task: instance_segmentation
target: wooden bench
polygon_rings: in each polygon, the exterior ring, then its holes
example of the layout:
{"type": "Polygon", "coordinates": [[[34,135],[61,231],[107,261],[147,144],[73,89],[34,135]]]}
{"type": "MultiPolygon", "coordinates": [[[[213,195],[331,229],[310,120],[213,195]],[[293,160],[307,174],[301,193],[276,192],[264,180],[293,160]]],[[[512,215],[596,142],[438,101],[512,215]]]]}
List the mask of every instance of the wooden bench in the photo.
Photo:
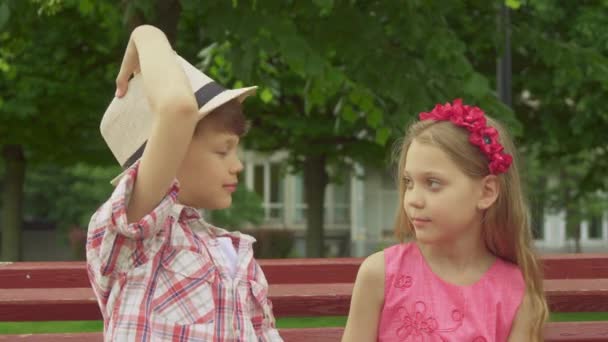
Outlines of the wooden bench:
{"type": "MultiPolygon", "coordinates": [[[[83,262],[20,262],[0,264],[0,321],[100,320],[101,316],[94,296],[90,287],[83,262]]],[[[299,259],[261,260],[260,263],[270,283],[270,297],[274,305],[274,312],[277,317],[300,316],[346,316],[348,312],[353,283],[362,259],[349,258],[345,259],[299,259]]],[[[545,290],[551,310],[555,312],[608,312],[608,254],[544,255],[543,260],[545,271],[545,290]]],[[[608,321],[602,322],[558,322],[546,324],[546,341],[608,341],[608,321]]],[[[287,342],[314,341],[327,342],[340,340],[343,328],[304,328],[300,329],[281,329],[280,333],[287,342]]],[[[91,333],[0,335],[0,341],[102,341],[102,333],[91,333]]]]}

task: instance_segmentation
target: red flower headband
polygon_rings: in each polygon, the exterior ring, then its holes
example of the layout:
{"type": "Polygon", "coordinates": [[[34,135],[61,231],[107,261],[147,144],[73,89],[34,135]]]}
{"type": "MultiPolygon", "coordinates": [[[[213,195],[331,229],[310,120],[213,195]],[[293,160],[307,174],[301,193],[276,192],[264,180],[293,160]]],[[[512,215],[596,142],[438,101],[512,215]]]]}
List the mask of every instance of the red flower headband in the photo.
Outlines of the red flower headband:
{"type": "Polygon", "coordinates": [[[458,126],[466,128],[470,133],[469,138],[469,142],[478,147],[485,154],[489,161],[489,170],[491,174],[499,174],[507,171],[512,162],[512,155],[503,152],[504,148],[498,141],[498,131],[493,127],[486,125],[486,119],[483,112],[479,107],[463,105],[461,99],[455,99],[452,104],[446,103],[445,105],[437,104],[431,112],[421,112],[419,115],[420,120],[449,121],[458,126]]]}

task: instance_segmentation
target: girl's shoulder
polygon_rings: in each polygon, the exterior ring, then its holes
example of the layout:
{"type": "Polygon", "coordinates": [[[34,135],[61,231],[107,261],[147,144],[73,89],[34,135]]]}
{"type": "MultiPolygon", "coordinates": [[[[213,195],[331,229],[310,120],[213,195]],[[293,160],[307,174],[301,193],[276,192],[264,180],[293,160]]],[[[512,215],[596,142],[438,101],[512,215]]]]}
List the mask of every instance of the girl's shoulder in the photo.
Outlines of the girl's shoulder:
{"type": "Polygon", "coordinates": [[[415,246],[414,242],[402,242],[388,247],[384,249],[385,254],[393,256],[393,255],[400,254],[406,254],[411,252],[415,246]]]}
{"type": "Polygon", "coordinates": [[[519,266],[509,261],[503,259],[497,256],[496,264],[494,268],[493,276],[499,280],[503,280],[508,281],[509,287],[525,287],[525,283],[524,279],[523,274],[519,266]]]}
{"type": "Polygon", "coordinates": [[[412,257],[416,252],[416,247],[415,243],[411,242],[407,242],[403,243],[399,243],[384,249],[383,254],[386,267],[391,268],[400,268],[404,262],[409,264],[413,261],[412,257]]]}
{"type": "Polygon", "coordinates": [[[372,296],[381,301],[384,296],[385,270],[385,258],[384,251],[380,251],[368,256],[362,263],[358,271],[355,287],[360,287],[363,292],[372,296]]]}
{"type": "Polygon", "coordinates": [[[358,278],[361,277],[365,278],[369,280],[379,281],[384,279],[385,257],[385,251],[379,251],[365,258],[360,267],[358,273],[358,278]]]}

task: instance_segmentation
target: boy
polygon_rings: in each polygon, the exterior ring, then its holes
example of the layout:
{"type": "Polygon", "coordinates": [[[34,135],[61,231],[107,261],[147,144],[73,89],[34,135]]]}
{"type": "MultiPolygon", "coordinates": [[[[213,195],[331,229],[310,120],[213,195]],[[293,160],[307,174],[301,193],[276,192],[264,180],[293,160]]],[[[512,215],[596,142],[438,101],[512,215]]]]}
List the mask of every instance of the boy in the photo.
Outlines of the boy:
{"type": "Polygon", "coordinates": [[[117,86],[116,97],[106,111],[101,123],[101,132],[106,142],[125,171],[111,182],[117,186],[110,198],[93,216],[89,225],[87,244],[87,265],[89,277],[104,319],[104,340],[112,341],[282,341],[275,327],[271,304],[267,297],[268,285],[261,269],[253,258],[252,237],[213,227],[203,220],[200,209],[220,209],[230,206],[242,166],[237,154],[239,139],[247,130],[240,102],[255,92],[256,87],[226,90],[174,53],[164,34],[153,26],[140,26],[132,32],[116,82],[117,86]]]}

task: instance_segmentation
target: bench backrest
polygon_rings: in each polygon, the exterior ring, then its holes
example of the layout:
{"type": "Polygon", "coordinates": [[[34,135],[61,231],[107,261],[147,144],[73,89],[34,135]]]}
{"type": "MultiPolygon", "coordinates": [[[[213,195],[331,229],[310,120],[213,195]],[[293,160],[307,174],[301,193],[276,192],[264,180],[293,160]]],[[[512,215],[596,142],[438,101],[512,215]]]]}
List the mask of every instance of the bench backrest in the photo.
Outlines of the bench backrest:
{"type": "MultiPolygon", "coordinates": [[[[353,283],[363,258],[336,258],[334,259],[268,259],[259,261],[270,284],[307,284],[330,283],[353,283]]],[[[86,287],[90,286],[86,272],[86,266],[84,262],[17,262],[15,263],[0,263],[0,288],[57,288],[86,287]]],[[[581,279],[608,278],[608,254],[555,254],[541,256],[544,270],[544,279],[581,279]]]]}
{"type": "MultiPolygon", "coordinates": [[[[23,262],[19,263],[0,263],[0,321],[33,321],[102,319],[88,280],[85,263],[81,262],[23,262]]],[[[301,259],[259,260],[270,284],[270,297],[273,302],[275,315],[279,317],[292,316],[308,316],[347,315],[353,283],[358,269],[363,259],[357,258],[337,259],[301,259]]],[[[545,290],[552,311],[571,312],[608,311],[608,255],[593,254],[561,255],[544,255],[542,259],[545,272],[545,290]]],[[[608,322],[570,322],[566,323],[550,323],[547,327],[547,341],[608,341],[608,322]]],[[[339,341],[343,328],[316,328],[312,329],[286,329],[280,331],[286,341],[339,341]]],[[[62,342],[79,340],[102,341],[101,333],[87,334],[49,334],[14,336],[0,336],[0,340],[62,342]]]]}

